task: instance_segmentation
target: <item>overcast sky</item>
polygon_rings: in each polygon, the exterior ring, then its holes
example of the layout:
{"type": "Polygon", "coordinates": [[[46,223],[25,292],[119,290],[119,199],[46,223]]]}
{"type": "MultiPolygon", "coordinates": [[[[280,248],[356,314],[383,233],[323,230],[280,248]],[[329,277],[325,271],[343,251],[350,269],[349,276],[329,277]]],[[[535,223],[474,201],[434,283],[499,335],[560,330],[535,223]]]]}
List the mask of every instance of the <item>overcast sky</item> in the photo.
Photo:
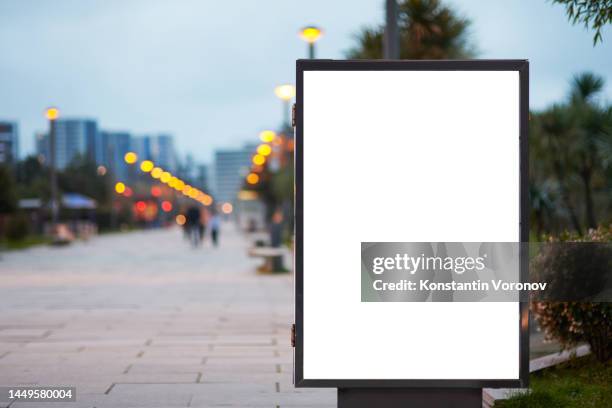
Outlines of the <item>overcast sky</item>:
{"type": "MultiPolygon", "coordinates": [[[[128,130],[135,134],[167,132],[173,133],[179,153],[191,152],[199,160],[209,162],[216,147],[238,147],[244,142],[255,141],[260,130],[277,126],[281,120],[281,105],[272,92],[275,85],[294,81],[295,59],[306,57],[306,47],[296,34],[301,25],[317,24],[327,32],[318,45],[318,58],[343,58],[347,49],[354,45],[353,35],[361,26],[379,24],[383,19],[383,0],[235,0],[0,0],[0,119],[16,120],[20,125],[22,155],[34,152],[34,131],[46,128],[43,116],[44,107],[58,105],[64,117],[93,117],[102,129],[128,130]]],[[[531,64],[531,108],[542,108],[565,97],[572,74],[590,69],[612,80],[612,32],[604,31],[604,43],[592,48],[592,34],[582,27],[569,25],[563,8],[546,0],[446,0],[460,13],[472,19],[472,40],[479,50],[479,58],[528,58],[531,64]]],[[[606,98],[612,101],[612,84],[606,86],[606,98]]]]}

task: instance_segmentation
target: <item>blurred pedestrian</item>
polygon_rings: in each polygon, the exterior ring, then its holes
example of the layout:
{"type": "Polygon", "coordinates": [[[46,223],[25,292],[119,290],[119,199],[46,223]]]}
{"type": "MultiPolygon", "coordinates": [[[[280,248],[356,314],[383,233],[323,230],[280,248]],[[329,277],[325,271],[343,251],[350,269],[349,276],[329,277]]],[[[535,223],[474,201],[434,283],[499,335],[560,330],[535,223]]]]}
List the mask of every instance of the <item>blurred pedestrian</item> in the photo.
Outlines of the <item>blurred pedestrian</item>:
{"type": "Polygon", "coordinates": [[[219,215],[216,210],[213,210],[211,218],[209,224],[210,225],[212,242],[215,247],[218,246],[221,219],[219,215]]]}
{"type": "Polygon", "coordinates": [[[199,245],[201,238],[202,227],[201,222],[201,214],[200,209],[196,206],[191,206],[186,213],[186,219],[185,226],[189,236],[192,246],[195,247],[199,245]]]}

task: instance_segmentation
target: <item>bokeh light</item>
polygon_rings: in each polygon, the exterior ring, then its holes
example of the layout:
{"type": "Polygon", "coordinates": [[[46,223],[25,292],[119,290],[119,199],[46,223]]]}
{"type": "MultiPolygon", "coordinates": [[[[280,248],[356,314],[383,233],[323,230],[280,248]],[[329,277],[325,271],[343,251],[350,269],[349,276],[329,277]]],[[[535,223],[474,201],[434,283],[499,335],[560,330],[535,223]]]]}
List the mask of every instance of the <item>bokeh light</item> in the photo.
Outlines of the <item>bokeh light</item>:
{"type": "Polygon", "coordinates": [[[274,90],[275,93],[277,97],[285,101],[288,101],[292,99],[295,95],[295,88],[293,85],[287,84],[282,84],[284,85],[277,86],[274,90]]]}
{"type": "Polygon", "coordinates": [[[163,172],[163,169],[159,167],[156,167],[152,169],[150,174],[154,179],[158,179],[162,176],[163,172]]]}
{"type": "Polygon", "coordinates": [[[138,159],[138,157],[136,153],[132,152],[127,152],[124,156],[124,161],[128,164],[134,164],[138,159]]]}
{"type": "Polygon", "coordinates": [[[148,173],[149,172],[154,168],[154,164],[152,161],[148,160],[145,160],[141,162],[140,167],[141,171],[148,173]]]}
{"type": "Polygon", "coordinates": [[[172,178],[172,177],[171,173],[167,172],[163,172],[160,177],[160,181],[164,183],[169,183],[172,178]]]}
{"type": "Polygon", "coordinates": [[[258,174],[254,173],[249,173],[246,178],[247,183],[253,185],[258,183],[260,178],[258,174]]]}
{"type": "Polygon", "coordinates": [[[261,156],[266,156],[270,155],[272,151],[271,147],[267,144],[262,144],[258,146],[257,150],[258,154],[263,155],[261,156]]]}
{"type": "Polygon", "coordinates": [[[55,107],[51,107],[46,110],[45,115],[48,120],[53,121],[59,118],[59,109],[55,107]]]}
{"type": "Polygon", "coordinates": [[[115,190],[118,194],[122,194],[125,192],[126,188],[125,184],[122,182],[117,182],[115,185],[115,190]]]}
{"type": "Polygon", "coordinates": [[[186,222],[186,217],[182,214],[180,214],[176,216],[175,220],[177,224],[181,226],[185,224],[186,222]]]}
{"type": "Polygon", "coordinates": [[[276,137],[276,133],[274,131],[270,130],[265,130],[261,132],[260,132],[259,136],[261,141],[265,143],[269,143],[273,141],[276,137]]]}
{"type": "Polygon", "coordinates": [[[152,187],[151,188],[151,195],[154,197],[160,197],[162,193],[162,191],[160,187],[158,186],[154,186],[152,187]]]}
{"type": "Polygon", "coordinates": [[[323,34],[323,30],[315,26],[307,26],[302,29],[299,34],[301,38],[305,41],[309,43],[315,43],[323,34]]]}
{"type": "Polygon", "coordinates": [[[258,165],[262,165],[264,164],[266,160],[265,156],[264,156],[260,154],[257,154],[253,156],[252,160],[253,164],[258,165]]]}
{"type": "Polygon", "coordinates": [[[221,209],[224,214],[231,214],[233,210],[233,206],[231,203],[227,202],[221,206],[221,209]]]}
{"type": "Polygon", "coordinates": [[[171,202],[169,201],[164,201],[161,203],[161,207],[164,212],[171,212],[173,207],[171,202]]]}

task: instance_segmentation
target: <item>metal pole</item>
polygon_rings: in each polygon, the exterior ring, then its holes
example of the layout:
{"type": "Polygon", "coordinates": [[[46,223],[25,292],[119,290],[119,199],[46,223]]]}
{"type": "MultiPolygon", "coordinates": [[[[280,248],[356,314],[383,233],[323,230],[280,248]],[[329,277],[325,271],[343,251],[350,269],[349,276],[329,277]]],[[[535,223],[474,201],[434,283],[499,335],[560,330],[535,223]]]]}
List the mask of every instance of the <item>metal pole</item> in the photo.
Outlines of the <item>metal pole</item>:
{"type": "Polygon", "coordinates": [[[315,43],[313,42],[309,42],[308,46],[309,54],[309,59],[314,59],[315,57],[315,43]]]}
{"type": "Polygon", "coordinates": [[[54,230],[58,220],[59,207],[58,198],[58,192],[56,168],[56,127],[55,120],[51,119],[49,122],[50,127],[49,134],[49,142],[50,170],[51,194],[52,227],[54,230]]]}
{"type": "Polygon", "coordinates": [[[397,22],[398,18],[398,9],[397,0],[386,0],[386,24],[384,32],[384,59],[400,59],[399,50],[399,41],[398,26],[397,22]]]}

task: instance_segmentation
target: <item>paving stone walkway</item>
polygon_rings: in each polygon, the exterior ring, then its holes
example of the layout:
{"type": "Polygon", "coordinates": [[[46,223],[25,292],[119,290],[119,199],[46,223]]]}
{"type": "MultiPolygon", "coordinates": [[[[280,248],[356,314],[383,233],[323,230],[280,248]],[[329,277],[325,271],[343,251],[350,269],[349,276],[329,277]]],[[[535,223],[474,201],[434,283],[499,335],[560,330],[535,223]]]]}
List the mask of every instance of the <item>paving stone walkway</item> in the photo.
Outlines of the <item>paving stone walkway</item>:
{"type": "Polygon", "coordinates": [[[90,241],[61,248],[42,247],[2,254],[0,261],[0,385],[72,385],[77,387],[77,403],[32,403],[0,401],[1,408],[50,407],[96,408],[115,407],[307,407],[335,406],[335,389],[295,389],[292,385],[292,350],[289,344],[289,328],[293,318],[292,276],[288,275],[261,276],[254,273],[259,261],[247,257],[248,239],[228,226],[224,227],[220,248],[211,248],[209,241],[200,249],[191,249],[183,239],[178,229],[145,231],[101,236],[90,241]]]}

